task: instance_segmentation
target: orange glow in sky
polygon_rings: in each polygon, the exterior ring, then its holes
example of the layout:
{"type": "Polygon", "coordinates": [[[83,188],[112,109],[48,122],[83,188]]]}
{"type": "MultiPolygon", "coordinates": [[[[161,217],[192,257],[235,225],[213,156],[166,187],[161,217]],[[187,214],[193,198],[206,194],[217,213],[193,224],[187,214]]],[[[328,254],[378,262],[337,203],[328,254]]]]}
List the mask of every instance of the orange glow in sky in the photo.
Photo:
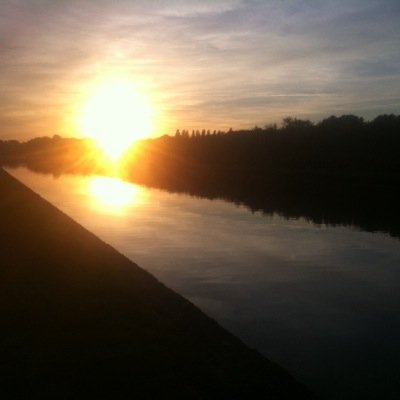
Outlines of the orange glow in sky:
{"type": "Polygon", "coordinates": [[[37,136],[96,137],[114,158],[136,137],[173,135],[177,129],[214,130],[245,129],[277,122],[288,116],[318,121],[331,115],[354,114],[370,120],[380,114],[399,113],[400,9],[398,0],[347,0],[338,8],[335,1],[306,1],[179,0],[114,1],[10,0],[1,2],[0,25],[1,50],[0,65],[0,139],[28,140],[37,136]]]}

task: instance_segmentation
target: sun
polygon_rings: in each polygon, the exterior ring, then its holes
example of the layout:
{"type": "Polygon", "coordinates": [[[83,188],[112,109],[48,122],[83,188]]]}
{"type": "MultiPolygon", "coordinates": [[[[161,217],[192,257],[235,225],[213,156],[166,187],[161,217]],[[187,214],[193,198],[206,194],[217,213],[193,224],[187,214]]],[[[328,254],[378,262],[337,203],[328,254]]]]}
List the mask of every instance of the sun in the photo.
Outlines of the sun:
{"type": "Polygon", "coordinates": [[[136,141],[151,136],[153,131],[153,111],[150,103],[144,94],[136,90],[132,82],[125,79],[119,79],[103,83],[90,94],[83,108],[81,120],[81,128],[85,136],[93,137],[110,158],[116,159],[129,147],[136,141]]]}

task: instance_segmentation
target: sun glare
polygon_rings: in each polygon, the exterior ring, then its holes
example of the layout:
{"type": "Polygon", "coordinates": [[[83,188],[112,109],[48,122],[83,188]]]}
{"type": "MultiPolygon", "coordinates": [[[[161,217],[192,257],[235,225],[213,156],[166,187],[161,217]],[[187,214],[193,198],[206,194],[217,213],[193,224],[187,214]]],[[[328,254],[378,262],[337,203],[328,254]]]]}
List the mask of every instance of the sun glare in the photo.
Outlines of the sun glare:
{"type": "Polygon", "coordinates": [[[137,186],[120,180],[115,178],[105,177],[97,177],[90,180],[89,185],[89,189],[94,201],[95,206],[107,212],[117,213],[119,214],[124,212],[127,208],[135,203],[140,195],[140,188],[137,186]]]}
{"type": "Polygon", "coordinates": [[[108,82],[97,88],[89,97],[84,107],[81,122],[81,127],[85,135],[94,138],[107,154],[115,160],[130,146],[136,141],[151,136],[153,129],[153,111],[149,101],[145,95],[135,90],[134,86],[129,80],[121,79],[108,82]]]}

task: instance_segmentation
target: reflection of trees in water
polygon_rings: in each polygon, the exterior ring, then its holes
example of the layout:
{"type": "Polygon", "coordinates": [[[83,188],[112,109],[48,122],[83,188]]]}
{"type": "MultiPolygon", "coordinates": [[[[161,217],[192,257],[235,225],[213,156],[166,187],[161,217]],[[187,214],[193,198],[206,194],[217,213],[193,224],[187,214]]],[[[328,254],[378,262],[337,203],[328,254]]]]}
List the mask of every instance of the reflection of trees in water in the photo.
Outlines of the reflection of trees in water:
{"type": "MultiPolygon", "coordinates": [[[[292,118],[285,118],[281,129],[273,125],[265,128],[255,128],[249,131],[231,131],[227,133],[206,131],[190,133],[186,130],[178,131],[175,136],[143,141],[127,153],[124,161],[127,180],[172,191],[210,198],[220,198],[247,206],[253,211],[259,210],[267,214],[277,213],[288,218],[303,217],[314,223],[323,224],[354,226],[367,231],[383,231],[395,236],[400,236],[400,222],[393,193],[400,181],[400,117],[392,115],[380,116],[368,123],[357,117],[349,115],[340,117],[330,117],[317,124],[292,118]]],[[[57,175],[64,173],[105,173],[104,167],[88,155],[88,142],[74,139],[42,138],[23,144],[16,142],[0,143],[0,157],[10,165],[24,165],[37,172],[51,173],[57,175]]]]}
{"type": "MultiPolygon", "coordinates": [[[[373,190],[369,187],[358,186],[351,183],[335,182],[328,183],[292,181],[288,178],[281,177],[285,183],[278,183],[279,178],[275,177],[268,182],[268,179],[260,185],[237,179],[234,186],[230,186],[226,181],[220,182],[216,180],[207,183],[203,181],[181,182],[155,181],[131,180],[134,182],[176,193],[184,193],[189,195],[211,199],[222,199],[249,208],[252,212],[260,211],[268,215],[278,214],[286,218],[304,218],[312,223],[332,225],[351,226],[367,231],[381,231],[396,237],[400,237],[400,221],[393,193],[387,190],[373,190]]],[[[56,175],[67,173],[87,175],[94,171],[71,170],[67,171],[60,169],[53,170],[32,165],[26,163],[25,166],[35,172],[56,175]]]]}
{"type": "Polygon", "coordinates": [[[223,199],[248,208],[253,212],[259,211],[268,215],[278,214],[289,219],[303,218],[318,225],[323,224],[334,226],[348,226],[371,232],[384,232],[396,237],[400,237],[400,219],[397,213],[397,204],[391,191],[374,190],[374,188],[358,186],[351,183],[336,182],[326,183],[307,181],[303,182],[287,180],[283,183],[274,182],[275,178],[269,183],[262,187],[254,186],[246,182],[239,183],[233,188],[218,183],[203,185],[192,184],[184,185],[156,183],[149,185],[172,192],[185,193],[190,195],[212,199],[223,199]]]}

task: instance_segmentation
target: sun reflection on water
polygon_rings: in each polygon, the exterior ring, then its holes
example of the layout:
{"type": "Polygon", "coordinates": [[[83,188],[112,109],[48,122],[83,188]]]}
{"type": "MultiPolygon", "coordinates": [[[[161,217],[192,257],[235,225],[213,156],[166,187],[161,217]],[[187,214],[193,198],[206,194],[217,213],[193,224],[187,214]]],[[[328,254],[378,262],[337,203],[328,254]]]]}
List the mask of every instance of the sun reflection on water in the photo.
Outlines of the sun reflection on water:
{"type": "Polygon", "coordinates": [[[89,191],[92,197],[94,206],[102,212],[116,214],[125,214],[130,207],[138,203],[143,195],[143,190],[138,186],[121,180],[117,178],[105,177],[95,177],[89,180],[89,191]]]}

